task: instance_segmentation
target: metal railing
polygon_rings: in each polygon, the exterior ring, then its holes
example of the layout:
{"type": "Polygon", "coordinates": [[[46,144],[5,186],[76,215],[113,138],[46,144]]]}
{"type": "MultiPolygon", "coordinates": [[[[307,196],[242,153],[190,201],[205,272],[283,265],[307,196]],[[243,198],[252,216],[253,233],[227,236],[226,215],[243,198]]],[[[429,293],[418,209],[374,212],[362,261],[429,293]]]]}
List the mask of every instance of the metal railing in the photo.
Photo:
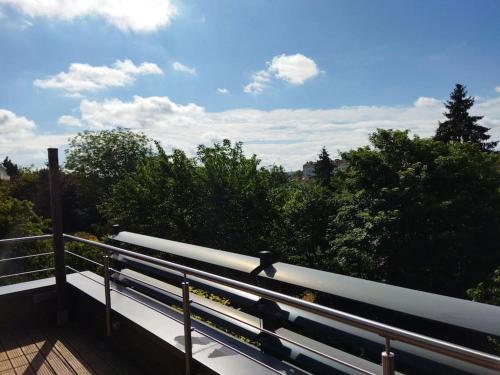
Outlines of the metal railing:
{"type": "MultiPolygon", "coordinates": [[[[500,370],[500,358],[496,356],[430,337],[422,335],[374,321],[341,311],[252,285],[179,264],[105,244],[65,234],[65,239],[79,242],[114,253],[120,254],[161,266],[180,272],[186,275],[190,275],[256,295],[271,301],[281,303],[355,327],[377,334],[385,338],[386,345],[381,360],[384,374],[393,374],[395,357],[391,350],[391,341],[399,341],[469,363],[494,370],[500,370]]],[[[188,311],[188,305],[183,305],[184,309],[188,311]]]]}
{"type": "MultiPolygon", "coordinates": [[[[52,239],[52,235],[40,235],[38,236],[33,236],[17,238],[5,239],[0,239],[0,246],[2,245],[15,244],[27,242],[33,242],[43,240],[52,239]]],[[[46,267],[46,268],[27,271],[19,272],[8,274],[0,275],[0,279],[4,279],[11,278],[18,276],[24,276],[42,272],[51,271],[55,269],[55,267],[46,267]]],[[[16,256],[8,258],[4,258],[0,259],[0,264],[2,263],[34,258],[38,257],[42,257],[46,256],[53,255],[53,252],[46,252],[44,253],[40,253],[21,256],[16,256]]]]}
{"type": "MultiPolygon", "coordinates": [[[[395,356],[391,349],[391,341],[398,341],[489,369],[500,371],[500,357],[485,353],[441,340],[415,333],[310,302],[252,285],[175,263],[117,247],[93,241],[70,235],[64,234],[64,239],[78,242],[113,253],[124,255],[135,259],[144,261],[182,273],[185,279],[182,285],[182,301],[183,319],[178,321],[184,325],[185,341],[185,362],[186,374],[190,374],[192,366],[192,347],[191,332],[196,331],[238,352],[238,349],[193,327],[191,320],[192,316],[190,309],[193,302],[190,298],[189,285],[186,275],[191,275],[202,279],[256,295],[267,300],[285,304],[320,316],[374,333],[385,338],[385,348],[381,355],[382,370],[384,375],[394,374],[395,368],[394,364],[395,356]]],[[[105,292],[106,333],[109,337],[112,333],[111,320],[111,290],[117,292],[146,305],[150,308],[154,308],[110,286],[111,272],[117,271],[110,267],[109,254],[105,255],[102,264],[70,251],[65,250],[67,254],[83,259],[103,268],[104,274],[104,283],[88,277],[92,280],[104,286],[105,292]]],[[[289,342],[331,360],[366,374],[372,373],[353,365],[301,344],[264,328],[241,322],[264,333],[289,342]]],[[[52,236],[40,236],[26,237],[15,239],[0,240],[0,244],[44,240],[52,236]]],[[[40,256],[49,256],[51,252],[3,259],[1,261],[11,261],[40,256]]],[[[34,273],[55,269],[51,267],[45,269],[29,271],[10,275],[2,275],[0,278],[34,273]]],[[[69,266],[64,267],[70,270],[88,276],[69,266]]],[[[216,311],[220,314],[225,315],[222,311],[216,311]]],[[[252,358],[244,353],[240,353],[247,357],[252,358]]],[[[154,309],[166,315],[161,310],[154,309]]],[[[235,319],[232,315],[228,317],[235,319]]],[[[262,364],[271,369],[268,365],[262,364]]]]}

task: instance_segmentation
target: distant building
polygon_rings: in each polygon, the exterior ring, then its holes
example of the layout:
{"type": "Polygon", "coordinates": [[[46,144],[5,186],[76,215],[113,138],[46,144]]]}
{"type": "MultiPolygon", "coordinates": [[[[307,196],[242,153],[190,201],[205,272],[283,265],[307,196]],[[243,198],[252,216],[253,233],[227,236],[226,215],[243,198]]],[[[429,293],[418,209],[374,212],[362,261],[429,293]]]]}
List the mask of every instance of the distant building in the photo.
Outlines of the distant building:
{"type": "Polygon", "coordinates": [[[303,179],[309,179],[314,177],[315,175],[315,163],[311,161],[307,161],[303,166],[303,179]]]}
{"type": "Polygon", "coordinates": [[[7,181],[11,180],[10,179],[10,177],[7,173],[7,172],[6,168],[2,165],[0,165],[0,180],[7,181]]]}
{"type": "Polygon", "coordinates": [[[342,159],[335,159],[333,162],[337,171],[341,171],[347,168],[349,164],[346,160],[342,159]]]}

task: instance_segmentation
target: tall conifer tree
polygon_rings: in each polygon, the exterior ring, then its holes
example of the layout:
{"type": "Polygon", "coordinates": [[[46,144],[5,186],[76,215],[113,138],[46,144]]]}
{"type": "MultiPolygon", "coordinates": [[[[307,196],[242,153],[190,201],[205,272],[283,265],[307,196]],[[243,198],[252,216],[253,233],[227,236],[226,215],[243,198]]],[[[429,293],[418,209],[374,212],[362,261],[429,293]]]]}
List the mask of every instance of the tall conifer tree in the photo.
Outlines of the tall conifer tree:
{"type": "Polygon", "coordinates": [[[322,185],[326,186],[329,184],[334,168],[333,162],[330,158],[328,153],[325,147],[323,147],[319,155],[319,159],[315,164],[315,177],[322,185]]]}
{"type": "Polygon", "coordinates": [[[468,95],[465,85],[457,84],[450,95],[450,99],[444,104],[448,111],[444,113],[447,120],[440,123],[436,132],[435,139],[444,142],[467,142],[480,144],[484,150],[490,150],[494,149],[498,142],[487,142],[490,137],[487,133],[490,129],[480,125],[478,123],[484,116],[472,116],[468,113],[475,101],[473,97],[468,95]]]}

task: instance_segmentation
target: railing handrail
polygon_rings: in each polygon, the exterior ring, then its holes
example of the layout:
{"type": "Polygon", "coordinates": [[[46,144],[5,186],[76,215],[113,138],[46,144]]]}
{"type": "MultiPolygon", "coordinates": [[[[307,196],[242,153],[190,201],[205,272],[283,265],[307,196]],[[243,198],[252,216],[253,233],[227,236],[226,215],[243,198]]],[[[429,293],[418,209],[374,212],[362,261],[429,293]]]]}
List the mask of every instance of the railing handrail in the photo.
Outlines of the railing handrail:
{"type": "Polygon", "coordinates": [[[500,371],[500,357],[482,352],[402,329],[327,307],[269,290],[193,268],[110,245],[101,243],[70,235],[64,233],[64,238],[113,252],[125,255],[178,271],[187,275],[197,276],[201,278],[257,295],[261,297],[275,302],[282,303],[355,327],[377,334],[388,339],[402,342],[487,368],[500,371]]]}
{"type": "Polygon", "coordinates": [[[0,239],[0,245],[5,244],[21,242],[28,242],[42,240],[48,239],[52,239],[53,237],[50,233],[45,235],[29,236],[25,237],[13,238],[4,239],[0,239]]]}
{"type": "MultiPolygon", "coordinates": [[[[500,357],[434,338],[395,327],[331,308],[310,302],[252,285],[172,262],[102,243],[63,233],[64,238],[116,253],[128,256],[172,269],[187,275],[197,276],[203,279],[244,291],[275,302],[282,303],[355,327],[377,334],[389,340],[395,340],[461,360],[476,365],[495,370],[500,370],[500,357]]],[[[34,236],[5,239],[0,239],[0,244],[34,241],[51,239],[53,235],[34,236]]]]}

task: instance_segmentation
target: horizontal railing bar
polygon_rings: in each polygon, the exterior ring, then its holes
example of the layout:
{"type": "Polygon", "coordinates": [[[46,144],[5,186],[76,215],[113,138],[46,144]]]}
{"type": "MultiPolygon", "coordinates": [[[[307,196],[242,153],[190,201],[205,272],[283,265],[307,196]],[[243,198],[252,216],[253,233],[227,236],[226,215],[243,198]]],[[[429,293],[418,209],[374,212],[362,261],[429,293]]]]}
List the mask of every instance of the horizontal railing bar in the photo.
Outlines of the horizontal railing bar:
{"type": "Polygon", "coordinates": [[[17,260],[29,258],[42,256],[51,255],[54,253],[52,252],[45,252],[47,253],[42,253],[29,255],[23,256],[14,257],[2,259],[0,259],[0,262],[3,262],[17,260]]]}
{"type": "Polygon", "coordinates": [[[68,250],[66,250],[66,253],[68,253],[83,260],[87,261],[101,267],[105,266],[102,264],[85,257],[75,253],[68,250]]]}
{"type": "Polygon", "coordinates": [[[36,273],[53,270],[56,269],[53,267],[49,267],[49,268],[33,270],[34,271],[29,271],[18,273],[5,275],[1,275],[0,278],[1,279],[10,277],[19,276],[35,273],[36,273]]]}
{"type": "Polygon", "coordinates": [[[110,267],[110,271],[117,273],[127,278],[129,278],[146,285],[166,293],[177,298],[183,299],[181,298],[183,297],[160,287],[134,277],[123,273],[117,270],[110,267]]]}
{"type": "Polygon", "coordinates": [[[238,318],[232,316],[216,309],[202,304],[202,303],[193,300],[191,304],[196,304],[213,311],[251,327],[267,334],[276,338],[281,339],[299,347],[306,350],[325,358],[360,372],[369,375],[377,375],[364,369],[363,369],[331,356],[299,343],[295,341],[258,326],[246,322],[238,318]]]}
{"type": "MultiPolygon", "coordinates": [[[[252,327],[282,339],[319,355],[365,374],[370,375],[375,375],[375,374],[347,363],[338,359],[334,358],[286,338],[264,329],[245,322],[234,317],[233,319],[252,327]]],[[[192,329],[203,335],[212,339],[220,344],[233,350],[259,364],[266,367],[275,372],[280,374],[282,373],[263,363],[225,343],[195,328],[192,329]]],[[[114,288],[110,289],[114,291],[163,315],[179,323],[183,324],[182,320],[175,318],[156,308],[125,293],[114,288]]],[[[180,297],[180,296],[148,283],[141,280],[122,273],[114,269],[110,268],[111,271],[118,273],[126,277],[128,277],[160,290],[165,291],[173,296],[180,297]]],[[[101,285],[104,285],[96,280],[95,280],[75,269],[67,265],[66,267],[101,285]]],[[[201,306],[207,307],[199,303],[192,301],[190,303],[195,303],[201,306]]],[[[212,308],[208,307],[208,309],[221,313],[213,308],[212,308]]],[[[203,324],[204,323],[195,318],[195,320],[203,324]]],[[[227,316],[227,314],[222,313],[220,314],[227,316]]]]}
{"type": "MultiPolygon", "coordinates": [[[[110,289],[120,294],[141,304],[175,321],[176,322],[183,324],[183,321],[172,316],[153,306],[149,305],[146,303],[123,292],[117,289],[113,288],[110,289]]],[[[166,307],[170,309],[177,312],[176,310],[168,306],[166,307]]],[[[151,299],[151,297],[147,296],[145,297],[151,299]]],[[[139,294],[140,292],[135,291],[139,294]]],[[[142,292],[141,295],[143,295],[142,292]]]]}
{"type": "Polygon", "coordinates": [[[0,245],[5,244],[23,242],[37,241],[40,240],[51,239],[54,237],[51,235],[39,235],[37,236],[33,236],[16,238],[2,239],[0,239],[0,245]]]}
{"type": "Polygon", "coordinates": [[[66,268],[70,269],[72,271],[76,272],[82,276],[83,276],[95,282],[96,283],[101,285],[104,286],[104,283],[99,282],[99,281],[94,279],[87,275],[83,274],[84,273],[70,266],[66,265],[66,268]]]}
{"type": "Polygon", "coordinates": [[[356,327],[378,334],[389,339],[403,342],[449,356],[457,359],[495,370],[500,370],[500,357],[481,352],[454,344],[394,327],[334,309],[269,290],[192,268],[131,251],[65,234],[65,238],[110,251],[127,255],[188,274],[198,276],[204,279],[249,292],[270,300],[286,304],[356,327]]]}

